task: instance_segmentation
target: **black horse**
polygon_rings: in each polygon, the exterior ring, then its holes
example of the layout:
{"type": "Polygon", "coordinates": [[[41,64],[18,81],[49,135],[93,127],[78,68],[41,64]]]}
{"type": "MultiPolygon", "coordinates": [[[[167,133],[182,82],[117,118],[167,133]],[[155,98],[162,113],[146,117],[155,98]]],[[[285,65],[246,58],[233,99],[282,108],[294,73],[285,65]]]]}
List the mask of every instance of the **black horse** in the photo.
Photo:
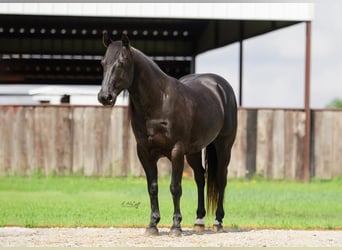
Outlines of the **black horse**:
{"type": "Polygon", "coordinates": [[[150,59],[140,51],[132,47],[127,36],[123,34],[121,41],[112,41],[106,32],[103,32],[103,42],[107,49],[102,64],[104,72],[101,90],[98,94],[98,100],[104,105],[114,106],[118,95],[124,90],[128,90],[130,100],[131,124],[137,143],[137,153],[146,174],[151,207],[151,218],[145,233],[151,235],[158,234],[157,225],[160,219],[158,199],[157,160],[164,155],[172,162],[172,176],[170,190],[172,194],[174,207],[173,224],[169,234],[177,236],[181,235],[181,224],[180,199],[182,192],[181,182],[184,165],[184,154],[193,170],[198,191],[198,199],[197,218],[195,224],[195,229],[204,230],[204,217],[206,213],[204,201],[205,173],[207,172],[207,208],[210,212],[216,210],[216,219],[213,226],[213,231],[221,231],[224,214],[223,202],[225,189],[227,181],[227,169],[230,159],[232,146],[235,139],[237,127],[237,106],[235,96],[232,88],[226,80],[216,74],[193,74],[185,76],[178,80],[167,75],[150,59]],[[201,150],[206,147],[206,168],[203,167],[201,150]]]}

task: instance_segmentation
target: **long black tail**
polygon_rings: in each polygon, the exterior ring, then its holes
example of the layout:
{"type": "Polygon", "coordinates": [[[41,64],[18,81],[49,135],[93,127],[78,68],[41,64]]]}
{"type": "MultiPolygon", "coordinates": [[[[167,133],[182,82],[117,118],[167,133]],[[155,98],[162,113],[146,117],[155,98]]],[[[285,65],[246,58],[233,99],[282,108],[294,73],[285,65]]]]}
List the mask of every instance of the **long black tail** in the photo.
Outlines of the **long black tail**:
{"type": "Polygon", "coordinates": [[[217,168],[217,156],[216,149],[213,143],[210,143],[206,148],[206,153],[205,158],[207,177],[207,210],[208,214],[212,214],[216,211],[218,200],[219,193],[218,190],[216,178],[217,168]]]}

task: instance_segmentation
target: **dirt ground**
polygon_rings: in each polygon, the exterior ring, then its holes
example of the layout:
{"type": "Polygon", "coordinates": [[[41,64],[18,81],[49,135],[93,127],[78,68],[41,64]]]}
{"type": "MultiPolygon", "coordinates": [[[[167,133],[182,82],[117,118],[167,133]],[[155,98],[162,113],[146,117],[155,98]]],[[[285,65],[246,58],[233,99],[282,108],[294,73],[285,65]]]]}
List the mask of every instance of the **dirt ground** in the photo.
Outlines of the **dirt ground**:
{"type": "Polygon", "coordinates": [[[314,247],[342,247],[342,231],[291,230],[235,230],[227,229],[220,233],[214,233],[210,230],[206,230],[202,233],[197,233],[189,228],[184,228],[182,236],[176,238],[168,235],[169,229],[161,227],[159,236],[144,236],[144,228],[31,228],[9,227],[2,227],[0,230],[0,247],[75,247],[79,246],[84,247],[149,247],[153,246],[158,247],[240,247],[290,247],[294,246],[299,247],[307,246],[314,247]]]}

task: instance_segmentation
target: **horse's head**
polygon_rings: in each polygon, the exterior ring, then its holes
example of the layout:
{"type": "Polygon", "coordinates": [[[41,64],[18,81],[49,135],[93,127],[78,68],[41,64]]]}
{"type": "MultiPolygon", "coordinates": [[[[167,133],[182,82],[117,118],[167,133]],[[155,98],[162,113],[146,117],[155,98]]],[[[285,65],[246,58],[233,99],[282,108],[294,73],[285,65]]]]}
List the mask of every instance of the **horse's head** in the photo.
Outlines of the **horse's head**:
{"type": "Polygon", "coordinates": [[[105,30],[103,33],[103,42],[107,49],[104,57],[101,63],[103,67],[103,77],[101,89],[98,95],[98,101],[104,105],[108,106],[112,106],[115,104],[117,96],[124,90],[129,88],[131,86],[133,79],[133,65],[132,52],[129,40],[127,36],[123,33],[121,41],[117,41],[113,42],[109,37],[107,32],[105,30]]]}

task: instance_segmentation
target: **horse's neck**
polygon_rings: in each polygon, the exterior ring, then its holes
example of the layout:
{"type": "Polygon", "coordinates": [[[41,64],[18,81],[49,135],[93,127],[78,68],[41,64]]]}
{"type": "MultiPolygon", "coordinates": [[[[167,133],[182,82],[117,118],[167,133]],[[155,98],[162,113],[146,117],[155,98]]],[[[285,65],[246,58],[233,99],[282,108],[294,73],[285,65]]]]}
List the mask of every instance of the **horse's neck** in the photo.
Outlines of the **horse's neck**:
{"type": "Polygon", "coordinates": [[[134,80],[132,86],[129,90],[131,101],[134,106],[134,110],[144,115],[150,116],[152,112],[153,114],[158,113],[158,111],[163,105],[163,98],[166,94],[167,89],[172,82],[172,78],[168,76],[163,72],[149,59],[139,51],[135,51],[135,57],[136,63],[134,68],[135,74],[134,80]]]}

